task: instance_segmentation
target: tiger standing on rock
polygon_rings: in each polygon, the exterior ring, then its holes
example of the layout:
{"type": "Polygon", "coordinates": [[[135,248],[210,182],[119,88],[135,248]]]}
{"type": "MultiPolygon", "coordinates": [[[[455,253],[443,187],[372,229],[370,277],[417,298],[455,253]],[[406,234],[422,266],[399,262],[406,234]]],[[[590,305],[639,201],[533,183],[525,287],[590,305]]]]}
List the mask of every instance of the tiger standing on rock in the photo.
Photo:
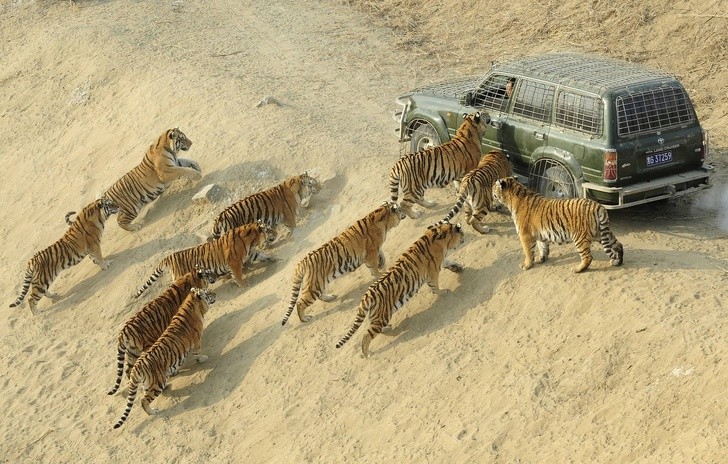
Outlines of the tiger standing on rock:
{"type": "Polygon", "coordinates": [[[127,405],[123,415],[113,427],[120,428],[128,417],[135,401],[136,396],[139,386],[145,392],[141,402],[143,409],[150,415],[158,414],[158,410],[150,407],[150,403],[164,390],[170,377],[175,375],[191,351],[198,364],[207,361],[207,356],[201,354],[201,341],[205,315],[209,309],[209,305],[215,303],[215,293],[206,289],[191,288],[185,299],[168,326],[157,340],[138,358],[129,375],[127,405]]]}
{"type": "Polygon", "coordinates": [[[291,231],[296,225],[296,219],[301,207],[307,208],[312,195],[320,192],[320,183],[305,171],[303,174],[294,176],[269,189],[255,193],[244,198],[229,206],[218,215],[214,222],[212,238],[218,238],[227,231],[242,225],[262,221],[272,227],[282,222],[291,231]]]}
{"type": "Polygon", "coordinates": [[[176,279],[170,287],[143,307],[125,323],[118,337],[117,348],[117,375],[115,383],[107,393],[112,396],[120,388],[126,360],[126,374],[128,378],[132,368],[139,356],[157,340],[167,327],[192,288],[204,289],[216,281],[216,274],[206,269],[199,268],[176,279]]]}
{"type": "Polygon", "coordinates": [[[324,293],[326,285],[332,280],[346,273],[356,270],[361,264],[365,263],[374,277],[378,277],[385,262],[385,258],[382,247],[388,231],[398,225],[405,215],[396,203],[384,202],[384,204],[361,219],[341,233],[304,257],[296,266],[293,277],[293,290],[289,306],[281,325],[286,324],[295,306],[300,322],[308,322],[312,317],[305,314],[305,309],[319,299],[327,302],[335,300],[336,296],[324,293]]]}
{"type": "Polygon", "coordinates": [[[475,230],[482,234],[488,233],[491,228],[481,223],[486,215],[495,208],[492,196],[492,187],[494,182],[499,179],[508,177],[512,175],[511,166],[506,156],[500,150],[493,150],[483,156],[476,168],[465,175],[460,185],[458,199],[448,215],[443,219],[450,222],[462,208],[465,212],[467,218],[466,222],[472,226],[475,230]]]}
{"type": "Polygon", "coordinates": [[[80,262],[89,254],[94,263],[103,269],[108,269],[111,261],[105,261],[102,254],[100,245],[106,221],[112,215],[119,211],[117,205],[107,198],[102,198],[86,206],[77,216],[75,220],[70,221],[70,217],[76,212],[71,212],[66,215],[66,221],[70,226],[66,233],[52,245],[36,253],[28,262],[21,293],[17,299],[10,307],[18,306],[30,291],[28,302],[31,312],[35,314],[38,301],[44,296],[53,299],[58,296],[47,292],[48,288],[62,270],[66,269],[80,262]]]}
{"type": "Polygon", "coordinates": [[[412,205],[416,203],[424,207],[433,207],[434,203],[424,199],[425,190],[432,187],[445,187],[453,181],[461,179],[465,174],[477,167],[482,155],[481,139],[490,120],[489,116],[477,113],[464,116],[464,120],[451,140],[443,144],[406,155],[399,159],[390,170],[389,181],[392,202],[397,202],[399,190],[402,190],[402,200],[400,205],[411,219],[418,219],[423,212],[413,210],[412,205]]]}
{"type": "Polygon", "coordinates": [[[610,230],[610,223],[606,209],[597,202],[584,198],[560,199],[546,198],[522,185],[513,177],[497,180],[493,186],[493,198],[504,205],[510,210],[525,256],[522,269],[526,270],[532,267],[534,260],[534,248],[538,248],[537,263],[544,263],[549,257],[549,243],[553,242],[558,244],[574,242],[581,259],[580,264],[573,270],[576,274],[587,269],[592,262],[591,243],[597,239],[611,259],[611,266],[620,266],[623,261],[623,247],[610,230]]]}
{"type": "Polygon", "coordinates": [[[161,260],[154,272],[138,290],[134,297],[137,298],[159,278],[167,268],[171,270],[175,279],[195,270],[196,266],[210,270],[218,276],[225,276],[231,273],[234,279],[241,288],[244,284],[242,270],[244,264],[254,261],[274,261],[275,259],[263,253],[259,248],[264,248],[276,240],[276,234],[273,229],[261,221],[255,223],[242,225],[227,232],[219,238],[205,243],[173,253],[161,260]]]}
{"type": "Polygon", "coordinates": [[[368,315],[370,323],[367,333],[363,336],[361,348],[364,357],[369,357],[369,346],[373,338],[388,327],[393,313],[403,306],[419,289],[426,281],[433,293],[439,294],[439,273],[442,267],[457,273],[462,271],[462,265],[447,259],[447,254],[464,243],[464,234],[460,224],[452,224],[443,221],[428,227],[426,233],[410,246],[385,273],[382,277],[369,287],[358,306],[356,319],[347,334],[337,343],[336,348],[342,347],[355,333],[368,315]]]}
{"type": "Polygon", "coordinates": [[[155,143],[150,146],[141,162],[112,185],[104,195],[114,201],[120,209],[117,219],[119,226],[128,231],[135,231],[143,227],[141,223],[131,224],[144,206],[158,198],[169,186],[175,179],[186,178],[195,181],[202,178],[200,166],[195,161],[177,157],[178,151],[188,151],[192,143],[178,127],[164,132],[155,143]]]}

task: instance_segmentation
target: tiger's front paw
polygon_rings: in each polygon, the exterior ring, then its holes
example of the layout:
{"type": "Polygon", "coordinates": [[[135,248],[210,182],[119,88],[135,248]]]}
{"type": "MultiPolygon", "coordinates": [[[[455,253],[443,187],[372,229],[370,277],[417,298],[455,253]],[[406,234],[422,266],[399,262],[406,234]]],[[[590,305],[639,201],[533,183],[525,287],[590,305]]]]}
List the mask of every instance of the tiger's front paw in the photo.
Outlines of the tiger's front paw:
{"type": "Polygon", "coordinates": [[[197,363],[203,363],[207,361],[209,359],[207,355],[205,355],[199,354],[201,355],[197,355],[196,358],[197,363]]]}
{"type": "Polygon", "coordinates": [[[334,301],[337,297],[338,296],[334,294],[330,294],[322,293],[319,297],[319,299],[325,302],[330,302],[334,301]]]}
{"type": "Polygon", "coordinates": [[[523,271],[524,270],[529,270],[533,265],[533,263],[528,262],[524,262],[521,267],[523,271]]]}

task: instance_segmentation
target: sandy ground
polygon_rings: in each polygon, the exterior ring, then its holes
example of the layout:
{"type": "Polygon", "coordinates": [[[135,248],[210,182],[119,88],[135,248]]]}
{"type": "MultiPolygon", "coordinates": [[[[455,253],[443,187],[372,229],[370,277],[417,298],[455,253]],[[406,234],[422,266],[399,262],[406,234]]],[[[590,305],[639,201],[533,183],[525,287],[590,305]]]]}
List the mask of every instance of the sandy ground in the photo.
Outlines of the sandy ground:
{"type": "MultiPolygon", "coordinates": [[[[448,292],[436,298],[424,288],[395,316],[393,331],[374,340],[370,359],[359,356],[361,329],[343,349],[333,347],[353,321],[355,307],[371,279],[366,268],[335,280],[330,288],[340,299],[311,306],[312,322],[279,325],[290,298],[292,269],[301,257],[388,198],[387,172],[400,153],[391,113],[394,97],[416,85],[469,69],[469,62],[444,69],[433,55],[405,54],[393,31],[346,3],[266,1],[78,2],[5,0],[0,7],[0,158],[6,168],[0,187],[0,264],[9,282],[1,292],[6,305],[16,298],[28,258],[64,234],[64,213],[84,207],[141,159],[147,147],[167,128],[179,126],[194,143],[185,156],[200,162],[204,176],[200,182],[180,181],[141,214],[146,226],[134,234],[109,223],[101,246],[113,265],[103,272],[88,259],[61,274],[50,289],[62,296],[55,304],[42,299],[36,317],[26,307],[6,308],[1,323],[0,461],[6,462],[573,462],[724,463],[728,444],[726,400],[728,226],[724,209],[728,198],[719,172],[713,189],[682,201],[611,213],[613,230],[625,246],[625,266],[614,269],[597,246],[591,270],[578,276],[570,273],[578,258],[572,246],[554,246],[550,262],[521,272],[521,252],[510,217],[495,214],[488,219],[493,232],[483,237],[468,229],[465,244],[452,255],[467,268],[459,275],[443,271],[439,282],[448,292]],[[161,413],[151,418],[137,404],[124,428],[111,430],[125,406],[124,394],[105,395],[115,376],[115,340],[122,325],[141,305],[131,295],[165,254],[197,243],[211,231],[212,220],[228,203],[308,169],[325,183],[289,240],[273,250],[278,262],[252,271],[245,289],[230,282],[214,285],[219,299],[207,317],[203,343],[207,364],[189,363],[155,402],[161,413]],[[227,188],[229,197],[214,204],[192,204],[191,195],[212,182],[227,188]],[[256,105],[268,95],[281,104],[256,105]]],[[[417,221],[407,219],[391,233],[384,248],[390,262],[451,206],[454,192],[445,188],[427,194],[439,204],[417,221]]],[[[716,166],[728,143],[720,123],[727,111],[711,100],[710,115],[716,166]]],[[[500,55],[484,50],[483,63],[500,55]]]]}

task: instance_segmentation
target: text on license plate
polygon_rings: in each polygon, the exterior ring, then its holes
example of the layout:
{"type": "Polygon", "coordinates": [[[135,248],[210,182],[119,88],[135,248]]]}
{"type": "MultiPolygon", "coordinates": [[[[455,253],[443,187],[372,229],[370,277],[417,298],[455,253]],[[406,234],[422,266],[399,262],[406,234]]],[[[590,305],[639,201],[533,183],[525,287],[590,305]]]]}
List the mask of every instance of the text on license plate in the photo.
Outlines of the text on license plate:
{"type": "Polygon", "coordinates": [[[646,166],[650,167],[667,163],[671,162],[673,160],[672,151],[667,151],[669,152],[665,152],[647,155],[646,158],[646,166]]]}

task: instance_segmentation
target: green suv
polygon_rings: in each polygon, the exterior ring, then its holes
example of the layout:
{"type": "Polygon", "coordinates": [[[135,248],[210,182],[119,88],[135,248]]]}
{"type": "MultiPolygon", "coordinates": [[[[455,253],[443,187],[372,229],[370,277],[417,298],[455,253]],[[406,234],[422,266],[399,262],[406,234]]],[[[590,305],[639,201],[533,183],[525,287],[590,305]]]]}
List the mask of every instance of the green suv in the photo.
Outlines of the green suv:
{"type": "Polygon", "coordinates": [[[462,122],[464,113],[486,112],[492,118],[482,141],[483,152],[498,148],[507,155],[518,178],[545,196],[558,198],[585,197],[596,200],[609,209],[617,209],[679,196],[709,187],[710,165],[705,164],[708,153],[708,135],[701,127],[685,89],[674,76],[620,60],[575,53],[554,53],[522,58],[495,64],[485,76],[461,78],[418,88],[396,99],[403,108],[394,114],[399,123],[400,140],[410,153],[448,141],[462,122]]]}

